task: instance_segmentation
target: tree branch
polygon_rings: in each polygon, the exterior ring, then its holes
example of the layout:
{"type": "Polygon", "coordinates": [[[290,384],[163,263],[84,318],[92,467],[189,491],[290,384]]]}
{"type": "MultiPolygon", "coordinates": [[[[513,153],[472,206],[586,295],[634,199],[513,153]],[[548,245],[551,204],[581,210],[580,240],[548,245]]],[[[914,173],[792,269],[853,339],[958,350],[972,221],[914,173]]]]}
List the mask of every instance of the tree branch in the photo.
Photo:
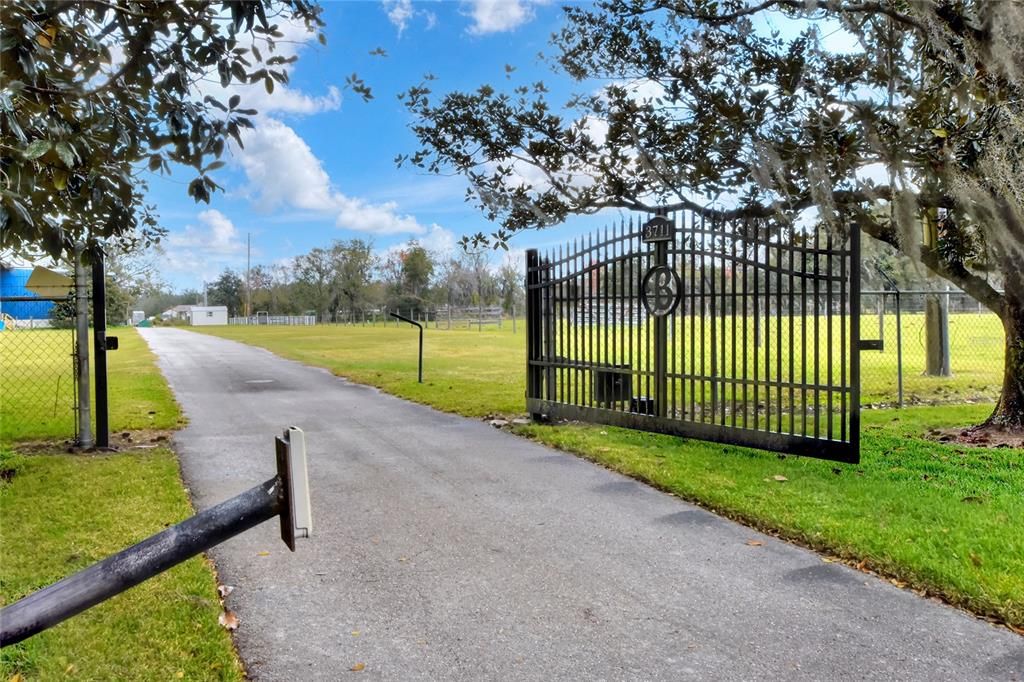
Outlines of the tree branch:
{"type": "Polygon", "coordinates": [[[937,250],[921,247],[918,253],[914,253],[903,246],[891,225],[881,224],[862,215],[856,222],[859,228],[865,233],[893,247],[905,255],[918,260],[933,273],[951,282],[996,314],[1001,320],[1006,318],[1005,295],[1000,293],[981,277],[969,271],[960,263],[953,264],[941,259],[937,250]]]}

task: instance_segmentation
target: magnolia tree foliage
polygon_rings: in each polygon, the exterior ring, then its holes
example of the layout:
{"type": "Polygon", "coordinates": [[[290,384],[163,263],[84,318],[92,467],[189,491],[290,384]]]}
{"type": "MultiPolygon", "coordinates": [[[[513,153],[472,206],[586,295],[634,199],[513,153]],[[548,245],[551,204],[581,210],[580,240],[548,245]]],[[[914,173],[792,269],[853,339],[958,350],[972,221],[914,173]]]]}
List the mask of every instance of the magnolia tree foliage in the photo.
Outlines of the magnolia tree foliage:
{"type": "Polygon", "coordinates": [[[314,32],[322,26],[319,6],[307,0],[260,0],[252,2],[200,0],[20,0],[5,3],[0,11],[2,72],[0,98],[0,247],[28,253],[43,251],[56,258],[69,252],[75,242],[151,243],[162,234],[153,207],[145,205],[146,171],[164,173],[177,163],[195,173],[187,184],[187,195],[206,203],[218,186],[210,173],[220,167],[230,140],[241,146],[243,130],[252,126],[253,109],[244,108],[242,95],[211,94],[242,84],[270,91],[288,81],[287,64],[295,58],[274,55],[282,21],[298,22],[314,32]]]}
{"type": "Polygon", "coordinates": [[[434,96],[430,80],[403,93],[421,148],[397,160],[436,172],[458,172],[470,180],[469,198],[500,226],[494,233],[473,235],[468,242],[502,244],[517,231],[557,224],[567,216],[615,208],[638,210],[689,208],[709,215],[767,218],[798,238],[797,218],[811,213],[819,224],[835,229],[853,222],[870,235],[892,244],[961,287],[1002,317],[1007,329],[1007,375],[997,421],[1018,427],[1024,418],[1024,94],[1024,3],[974,0],[604,0],[594,5],[567,6],[565,27],[553,36],[554,65],[580,83],[582,92],[566,103],[550,103],[544,83],[525,84],[508,93],[489,87],[434,96]],[[987,271],[998,271],[1007,290],[1003,295],[990,285],[987,271]]]}

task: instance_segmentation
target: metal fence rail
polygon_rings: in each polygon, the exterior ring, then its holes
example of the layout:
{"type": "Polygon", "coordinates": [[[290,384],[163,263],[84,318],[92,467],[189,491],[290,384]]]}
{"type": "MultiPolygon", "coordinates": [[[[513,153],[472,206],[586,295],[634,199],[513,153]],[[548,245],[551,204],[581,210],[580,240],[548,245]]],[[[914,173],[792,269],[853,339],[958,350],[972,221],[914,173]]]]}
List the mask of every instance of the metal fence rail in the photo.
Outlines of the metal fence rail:
{"type": "Polygon", "coordinates": [[[316,325],[317,321],[316,315],[280,315],[258,314],[253,316],[243,317],[231,317],[227,320],[229,325],[240,325],[259,326],[263,325],[306,326],[316,325]]]}
{"type": "Polygon", "coordinates": [[[944,403],[983,402],[995,400],[1001,388],[1005,339],[1001,319],[963,292],[919,289],[862,291],[862,328],[864,338],[874,340],[875,348],[861,352],[862,397],[864,405],[885,406],[944,403]],[[929,334],[937,334],[941,337],[935,340],[946,354],[946,374],[929,372],[928,359],[929,334]],[[936,299],[946,311],[945,328],[928,330],[926,309],[929,298],[936,299]]]}

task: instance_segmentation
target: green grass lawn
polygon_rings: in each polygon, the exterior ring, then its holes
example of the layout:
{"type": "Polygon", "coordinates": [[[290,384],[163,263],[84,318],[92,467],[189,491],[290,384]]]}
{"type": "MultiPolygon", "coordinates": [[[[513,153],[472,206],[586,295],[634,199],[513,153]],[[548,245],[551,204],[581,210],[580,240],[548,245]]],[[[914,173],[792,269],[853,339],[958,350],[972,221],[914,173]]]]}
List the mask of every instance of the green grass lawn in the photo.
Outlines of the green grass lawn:
{"type": "MultiPolygon", "coordinates": [[[[866,410],[863,415],[862,464],[851,466],[595,425],[519,426],[521,434],[572,452],[767,531],[863,566],[982,614],[1024,627],[1024,537],[1018,522],[1024,515],[1024,449],[979,450],[937,443],[923,437],[930,429],[978,423],[992,410],[990,404],[910,408],[902,411],[866,410]]],[[[327,368],[340,375],[440,409],[473,417],[524,413],[525,335],[508,330],[462,331],[426,331],[424,385],[416,383],[416,332],[404,327],[317,326],[313,327],[206,327],[205,332],[262,346],[283,356],[327,368]]]]}
{"type": "MultiPolygon", "coordinates": [[[[139,453],[84,455],[58,454],[15,456],[16,476],[0,488],[3,562],[0,571],[0,595],[6,604],[86,567],[191,515],[190,505],[179,480],[176,456],[164,448],[139,453]]],[[[198,556],[59,625],[0,652],[0,678],[7,680],[19,672],[24,679],[156,680],[193,679],[239,680],[243,677],[228,634],[217,623],[220,608],[211,567],[198,556]]]]}
{"type": "MultiPolygon", "coordinates": [[[[70,438],[71,418],[50,418],[16,407],[27,389],[4,381],[2,385],[0,467],[0,604],[7,604],[141,540],[193,513],[182,485],[175,453],[162,447],[107,454],[69,454],[55,442],[70,438]]],[[[201,556],[186,562],[47,631],[0,652],[0,679],[48,680],[67,677],[92,680],[213,679],[240,680],[243,675],[229,636],[218,624],[219,606],[213,569],[201,556]]],[[[118,329],[122,349],[110,354],[111,428],[117,431],[173,428],[182,422],[180,412],[148,349],[134,329],[118,329]]],[[[31,380],[32,371],[52,377],[52,366],[39,361],[19,369],[31,380]]],[[[64,345],[57,337],[44,336],[38,344],[64,345]]],[[[61,357],[39,352],[40,357],[59,364],[61,357]]]]}
{"type": "MultiPolygon", "coordinates": [[[[71,439],[74,435],[75,420],[71,362],[71,330],[42,329],[36,330],[0,331],[0,356],[3,360],[0,370],[0,445],[17,441],[71,439]]],[[[107,354],[108,361],[110,425],[115,430],[163,429],[176,428],[181,422],[181,417],[165,381],[156,368],[153,356],[137,332],[131,328],[110,329],[109,334],[119,337],[120,349],[107,354]]]]}

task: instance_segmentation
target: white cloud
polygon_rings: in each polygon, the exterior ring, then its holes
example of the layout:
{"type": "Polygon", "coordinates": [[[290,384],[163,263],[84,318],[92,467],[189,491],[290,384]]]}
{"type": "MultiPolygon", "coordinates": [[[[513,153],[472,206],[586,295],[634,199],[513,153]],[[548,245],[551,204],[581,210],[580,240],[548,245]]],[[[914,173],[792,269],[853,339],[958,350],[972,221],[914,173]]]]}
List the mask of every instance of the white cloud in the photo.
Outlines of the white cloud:
{"type": "Polygon", "coordinates": [[[426,233],[416,240],[429,251],[442,254],[447,254],[452,252],[456,247],[456,237],[452,232],[435,223],[431,225],[426,233]]]}
{"type": "Polygon", "coordinates": [[[403,33],[414,14],[411,0],[384,0],[383,4],[389,20],[398,30],[399,37],[403,33]]]}
{"type": "Polygon", "coordinates": [[[474,22],[467,31],[476,35],[510,31],[530,21],[535,17],[534,6],[547,3],[547,0],[468,0],[464,5],[463,13],[472,18],[474,22]]]}
{"type": "Polygon", "coordinates": [[[182,232],[170,234],[162,243],[162,254],[169,271],[186,273],[200,277],[204,280],[212,280],[227,267],[239,267],[244,265],[246,247],[239,232],[230,219],[218,210],[210,209],[197,214],[197,224],[188,224],[182,232]]]}
{"type": "Polygon", "coordinates": [[[255,129],[247,131],[244,137],[245,149],[235,149],[234,157],[246,175],[250,197],[264,210],[284,207],[333,216],[338,227],[376,234],[420,234],[426,231],[413,216],[399,213],[395,202],[372,203],[345,195],[332,186],[329,176],[306,142],[290,127],[275,119],[267,118],[259,121],[255,129]]]}
{"type": "Polygon", "coordinates": [[[254,108],[261,114],[281,113],[306,115],[339,109],[342,101],[341,91],[335,86],[328,86],[326,95],[312,96],[286,86],[277,85],[273,93],[267,93],[262,82],[248,85],[233,85],[222,91],[225,95],[215,95],[219,98],[239,94],[241,98],[240,108],[254,108]]]}
{"type": "Polygon", "coordinates": [[[182,233],[169,235],[166,244],[173,249],[201,249],[206,252],[218,255],[228,255],[241,253],[245,248],[240,239],[240,235],[230,219],[216,209],[209,209],[198,214],[199,226],[188,225],[182,233]]]}
{"type": "Polygon", "coordinates": [[[415,17],[422,17],[425,22],[425,30],[432,30],[437,24],[437,16],[433,11],[422,9],[415,9],[412,0],[381,0],[382,6],[389,20],[397,28],[399,38],[415,17]]]}

